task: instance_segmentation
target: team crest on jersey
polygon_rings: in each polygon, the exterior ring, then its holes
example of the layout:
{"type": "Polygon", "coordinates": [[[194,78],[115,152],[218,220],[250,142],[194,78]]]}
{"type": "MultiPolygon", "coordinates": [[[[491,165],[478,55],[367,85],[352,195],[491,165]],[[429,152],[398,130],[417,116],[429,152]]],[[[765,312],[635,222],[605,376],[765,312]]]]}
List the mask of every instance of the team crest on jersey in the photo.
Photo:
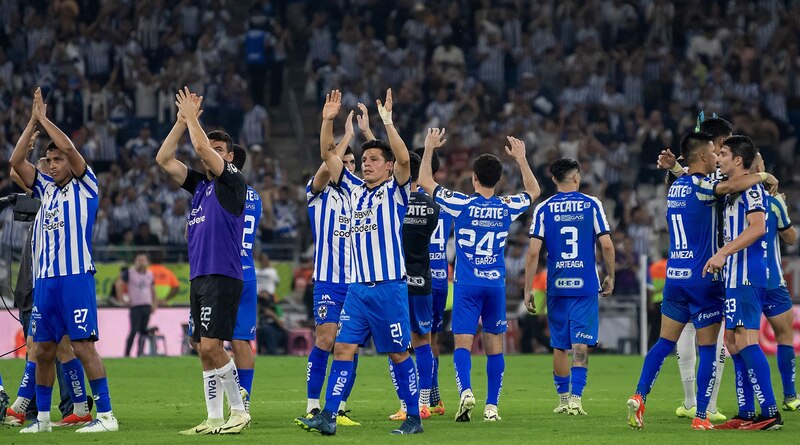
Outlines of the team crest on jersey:
{"type": "Polygon", "coordinates": [[[506,204],[511,204],[512,201],[510,197],[502,197],[500,198],[501,202],[502,202],[506,204]]]}
{"type": "Polygon", "coordinates": [[[317,312],[318,317],[323,320],[326,319],[328,311],[327,306],[323,305],[322,305],[318,307],[317,312]]]}
{"type": "Polygon", "coordinates": [[[35,335],[37,331],[37,324],[36,320],[31,320],[30,323],[30,327],[31,335],[35,335]]]}
{"type": "Polygon", "coordinates": [[[206,190],[205,194],[207,197],[211,194],[213,189],[213,185],[210,185],[206,190]]]}

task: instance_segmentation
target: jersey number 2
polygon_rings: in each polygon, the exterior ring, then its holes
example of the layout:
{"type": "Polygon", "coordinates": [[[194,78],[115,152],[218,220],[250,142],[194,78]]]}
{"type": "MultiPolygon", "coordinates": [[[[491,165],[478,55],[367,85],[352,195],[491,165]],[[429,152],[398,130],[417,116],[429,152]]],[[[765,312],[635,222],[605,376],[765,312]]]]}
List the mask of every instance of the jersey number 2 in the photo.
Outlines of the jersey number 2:
{"type": "Polygon", "coordinates": [[[255,228],[255,217],[251,215],[246,215],[244,219],[244,226],[242,243],[242,247],[249,250],[253,248],[253,243],[245,241],[249,235],[254,234],[255,228]]]}

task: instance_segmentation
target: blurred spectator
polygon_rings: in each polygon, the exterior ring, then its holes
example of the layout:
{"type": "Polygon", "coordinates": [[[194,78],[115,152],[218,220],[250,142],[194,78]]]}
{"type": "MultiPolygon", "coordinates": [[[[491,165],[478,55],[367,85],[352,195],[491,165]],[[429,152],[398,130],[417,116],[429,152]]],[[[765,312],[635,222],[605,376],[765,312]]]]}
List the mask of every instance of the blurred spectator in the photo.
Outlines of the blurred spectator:
{"type": "Polygon", "coordinates": [[[258,258],[259,265],[256,270],[257,288],[260,293],[265,292],[277,300],[276,289],[280,281],[280,278],[277,271],[271,264],[269,256],[265,253],[261,253],[258,258]]]}
{"type": "Polygon", "coordinates": [[[285,324],[283,309],[276,302],[274,296],[265,290],[260,290],[258,296],[258,305],[259,311],[258,324],[256,332],[257,342],[257,350],[258,354],[276,355],[285,354],[287,347],[288,331],[285,324]]]}

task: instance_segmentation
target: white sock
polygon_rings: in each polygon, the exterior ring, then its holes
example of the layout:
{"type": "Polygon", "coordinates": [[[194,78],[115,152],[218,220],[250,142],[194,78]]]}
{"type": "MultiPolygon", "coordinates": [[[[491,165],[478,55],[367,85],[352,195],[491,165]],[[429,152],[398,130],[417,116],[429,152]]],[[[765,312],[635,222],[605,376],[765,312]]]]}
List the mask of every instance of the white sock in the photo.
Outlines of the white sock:
{"type": "Polygon", "coordinates": [[[50,411],[39,411],[37,416],[37,420],[41,423],[48,424],[50,423],[50,411]]]}
{"type": "Polygon", "coordinates": [[[226,365],[216,370],[221,385],[227,397],[232,410],[245,411],[244,406],[239,389],[239,382],[238,375],[234,361],[231,359],[226,365]]]}
{"type": "Polygon", "coordinates": [[[696,405],[696,373],[695,369],[696,361],[696,350],[695,341],[696,331],[692,323],[688,323],[685,327],[678,341],[676,350],[681,378],[684,390],[684,407],[688,409],[696,405]]]}
{"type": "Polygon", "coordinates": [[[419,404],[422,406],[429,407],[430,405],[430,394],[431,390],[429,389],[421,389],[420,392],[419,404]]]}
{"type": "Polygon", "coordinates": [[[207,408],[208,419],[224,419],[223,408],[223,396],[216,370],[210,370],[208,371],[203,371],[204,394],[207,408]]]}
{"type": "Polygon", "coordinates": [[[342,400],[339,405],[338,411],[346,411],[346,401],[342,400]]]}
{"type": "Polygon", "coordinates": [[[407,406],[405,402],[406,401],[401,401],[401,408],[402,412],[407,413],[407,406]]]}
{"type": "Polygon", "coordinates": [[[317,409],[321,411],[320,400],[318,399],[307,399],[307,408],[306,412],[309,413],[314,409],[317,409]]]}
{"type": "Polygon", "coordinates": [[[579,402],[581,401],[581,396],[575,395],[571,395],[571,400],[575,400],[579,402]]]}
{"type": "Polygon", "coordinates": [[[88,404],[88,400],[81,403],[74,404],[73,408],[73,412],[76,416],[81,417],[85,416],[87,415],[89,411],[88,404]]]}
{"type": "Polygon", "coordinates": [[[566,392],[568,393],[560,393],[559,396],[560,404],[562,404],[563,405],[568,403],[570,399],[570,393],[566,392]]]}
{"type": "Polygon", "coordinates": [[[724,336],[725,330],[721,328],[717,343],[717,349],[716,356],[717,360],[715,381],[708,407],[708,411],[716,413],[717,411],[717,400],[722,381],[723,371],[726,359],[726,355],[727,353],[724,342],[724,336]]]}
{"type": "Polygon", "coordinates": [[[12,410],[18,413],[25,413],[29,404],[30,404],[31,399],[26,398],[22,397],[18,397],[12,405],[12,410]]]}

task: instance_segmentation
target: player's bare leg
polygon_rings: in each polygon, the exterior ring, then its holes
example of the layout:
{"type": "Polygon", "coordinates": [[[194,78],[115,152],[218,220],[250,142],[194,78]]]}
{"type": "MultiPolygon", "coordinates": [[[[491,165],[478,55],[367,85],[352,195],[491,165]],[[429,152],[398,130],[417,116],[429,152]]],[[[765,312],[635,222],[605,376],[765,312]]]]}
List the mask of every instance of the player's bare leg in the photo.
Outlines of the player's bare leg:
{"type": "Polygon", "coordinates": [[[568,407],[568,414],[573,415],[586,415],[587,413],[582,406],[582,399],[583,389],[586,383],[586,375],[588,368],[589,347],[585,344],[573,344],[572,356],[573,354],[572,367],[570,370],[571,382],[571,395],[568,407]]]}

